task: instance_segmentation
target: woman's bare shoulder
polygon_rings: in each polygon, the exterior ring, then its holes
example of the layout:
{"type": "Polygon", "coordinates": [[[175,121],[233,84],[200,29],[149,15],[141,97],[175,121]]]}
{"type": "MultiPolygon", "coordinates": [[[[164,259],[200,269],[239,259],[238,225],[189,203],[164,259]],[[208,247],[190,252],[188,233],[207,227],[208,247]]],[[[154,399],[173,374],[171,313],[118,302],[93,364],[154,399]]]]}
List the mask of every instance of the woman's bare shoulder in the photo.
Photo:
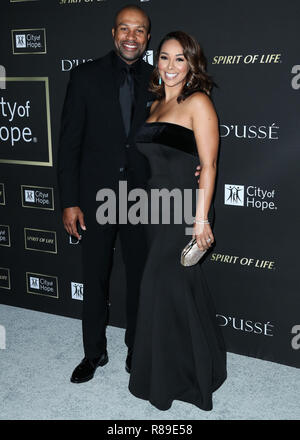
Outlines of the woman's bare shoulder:
{"type": "Polygon", "coordinates": [[[206,93],[200,92],[195,92],[187,98],[188,102],[187,103],[187,107],[186,109],[193,119],[197,114],[197,116],[210,115],[215,114],[215,109],[213,104],[210,98],[206,93]]]}
{"type": "Polygon", "coordinates": [[[212,103],[210,98],[207,94],[203,92],[198,91],[196,92],[195,92],[186,99],[187,103],[188,104],[192,106],[205,106],[209,105],[209,107],[212,103]]]}
{"type": "Polygon", "coordinates": [[[158,105],[160,101],[157,99],[156,100],[155,99],[151,105],[150,111],[152,114],[152,112],[158,105]]]}
{"type": "Polygon", "coordinates": [[[148,118],[149,116],[151,119],[151,117],[157,108],[160,101],[159,100],[155,100],[151,105],[149,113],[149,114],[148,118]]]}

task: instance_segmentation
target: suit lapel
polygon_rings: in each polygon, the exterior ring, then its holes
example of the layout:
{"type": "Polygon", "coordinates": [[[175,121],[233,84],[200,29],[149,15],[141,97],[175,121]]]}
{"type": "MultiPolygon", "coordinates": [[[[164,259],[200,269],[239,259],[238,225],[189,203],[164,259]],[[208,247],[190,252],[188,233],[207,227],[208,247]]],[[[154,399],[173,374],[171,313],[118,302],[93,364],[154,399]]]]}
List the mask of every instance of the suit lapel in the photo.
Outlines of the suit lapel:
{"type": "MultiPolygon", "coordinates": [[[[107,89],[111,88],[109,95],[111,96],[112,113],[116,123],[116,126],[120,128],[121,132],[120,134],[126,139],[126,132],[123,119],[119,98],[118,82],[117,77],[117,72],[113,65],[113,50],[107,56],[107,64],[108,70],[107,69],[108,78],[105,87],[107,89]]],[[[135,133],[140,124],[144,121],[146,114],[147,97],[149,94],[147,91],[149,83],[150,75],[146,65],[142,62],[140,79],[139,83],[136,106],[128,138],[134,133],[135,133]]]]}
{"type": "Polygon", "coordinates": [[[149,83],[149,74],[146,69],[144,65],[142,65],[141,72],[139,88],[138,87],[137,101],[133,119],[132,122],[130,131],[129,136],[133,133],[135,133],[141,122],[145,119],[146,109],[147,97],[148,93],[147,91],[149,83]]]}
{"type": "Polygon", "coordinates": [[[116,120],[116,125],[120,127],[121,127],[122,132],[122,136],[123,134],[126,139],[126,134],[122,113],[119,98],[119,93],[117,77],[117,72],[115,68],[114,70],[112,59],[112,54],[113,52],[111,50],[110,55],[110,68],[112,81],[108,82],[113,85],[112,86],[111,94],[112,100],[113,112],[113,116],[116,120]]]}

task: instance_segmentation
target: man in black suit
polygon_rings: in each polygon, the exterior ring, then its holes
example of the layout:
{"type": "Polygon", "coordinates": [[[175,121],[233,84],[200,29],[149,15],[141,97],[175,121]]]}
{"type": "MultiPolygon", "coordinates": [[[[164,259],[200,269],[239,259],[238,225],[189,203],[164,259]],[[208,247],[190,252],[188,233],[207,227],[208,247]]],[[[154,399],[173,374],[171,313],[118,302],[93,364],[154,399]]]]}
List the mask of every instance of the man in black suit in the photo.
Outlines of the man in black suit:
{"type": "Polygon", "coordinates": [[[125,342],[128,348],[126,363],[126,370],[130,373],[131,355],[133,346],[138,304],[139,289],[145,258],[145,239],[142,225],[120,224],[110,224],[100,225],[96,219],[96,212],[99,205],[96,200],[96,193],[103,188],[110,188],[118,194],[119,181],[127,181],[128,190],[144,186],[148,173],[147,162],[134,146],[134,135],[147,116],[153,96],[147,91],[152,67],[141,59],[150,37],[150,19],[141,8],[131,5],[123,8],[117,13],[112,31],[115,49],[102,58],[83,64],[72,70],[63,109],[59,150],[58,155],[58,179],[64,227],[69,234],[81,239],[77,226],[82,228],[82,256],[84,291],[82,318],[83,342],[85,357],[72,373],[71,381],[75,383],[85,382],[93,378],[96,367],[105,365],[108,361],[106,331],[108,312],[108,286],[116,237],[119,232],[127,280],[127,290],[126,307],[127,325],[125,335],[125,342]]]}

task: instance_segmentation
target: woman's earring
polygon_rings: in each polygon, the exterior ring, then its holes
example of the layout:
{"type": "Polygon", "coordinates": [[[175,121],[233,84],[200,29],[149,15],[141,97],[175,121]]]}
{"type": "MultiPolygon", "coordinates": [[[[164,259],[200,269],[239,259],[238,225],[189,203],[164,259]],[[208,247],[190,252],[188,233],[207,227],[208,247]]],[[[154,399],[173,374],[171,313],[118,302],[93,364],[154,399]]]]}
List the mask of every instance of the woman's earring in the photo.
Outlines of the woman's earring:
{"type": "Polygon", "coordinates": [[[190,82],[187,82],[186,85],[188,88],[190,84],[190,82]]]}
{"type": "Polygon", "coordinates": [[[159,85],[163,84],[162,83],[162,80],[160,75],[159,77],[159,85]]]}

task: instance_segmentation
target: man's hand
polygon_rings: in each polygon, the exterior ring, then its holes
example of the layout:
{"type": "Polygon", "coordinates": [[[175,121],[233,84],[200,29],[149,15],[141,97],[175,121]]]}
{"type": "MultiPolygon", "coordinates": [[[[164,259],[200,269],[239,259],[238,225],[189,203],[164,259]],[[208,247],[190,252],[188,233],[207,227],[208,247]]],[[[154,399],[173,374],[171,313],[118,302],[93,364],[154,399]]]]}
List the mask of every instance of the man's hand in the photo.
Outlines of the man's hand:
{"type": "Polygon", "coordinates": [[[76,222],[79,221],[80,226],[83,230],[87,230],[84,221],[84,215],[80,208],[76,206],[77,207],[73,207],[65,208],[63,211],[63,221],[64,227],[69,234],[74,236],[79,240],[81,240],[81,235],[78,234],[76,222]]]}
{"type": "MultiPolygon", "coordinates": [[[[198,165],[196,168],[197,172],[196,170],[195,175],[196,177],[200,176],[201,169],[201,165],[198,165]]],[[[199,180],[198,178],[198,182],[199,184],[199,180]]]]}

